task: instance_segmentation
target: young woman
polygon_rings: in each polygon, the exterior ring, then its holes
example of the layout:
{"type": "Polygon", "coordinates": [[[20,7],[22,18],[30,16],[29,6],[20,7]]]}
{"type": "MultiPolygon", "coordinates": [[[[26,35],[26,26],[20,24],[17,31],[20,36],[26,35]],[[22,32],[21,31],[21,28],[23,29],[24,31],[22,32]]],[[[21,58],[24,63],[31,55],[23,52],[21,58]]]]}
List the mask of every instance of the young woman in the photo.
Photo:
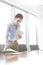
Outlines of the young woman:
{"type": "Polygon", "coordinates": [[[6,42],[5,50],[9,48],[13,49],[14,50],[18,51],[18,44],[17,40],[22,38],[22,36],[18,34],[17,34],[19,30],[21,21],[22,21],[23,17],[23,15],[19,13],[16,15],[15,14],[14,21],[11,21],[13,22],[8,25],[8,26],[6,40],[7,38],[7,44],[6,42]]]}

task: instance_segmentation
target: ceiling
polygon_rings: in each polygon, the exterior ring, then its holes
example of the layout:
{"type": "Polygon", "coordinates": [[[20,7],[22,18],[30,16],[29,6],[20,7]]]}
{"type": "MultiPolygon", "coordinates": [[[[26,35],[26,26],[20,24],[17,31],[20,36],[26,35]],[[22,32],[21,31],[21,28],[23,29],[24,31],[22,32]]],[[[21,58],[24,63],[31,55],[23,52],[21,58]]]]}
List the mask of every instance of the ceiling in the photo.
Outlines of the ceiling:
{"type": "Polygon", "coordinates": [[[43,0],[0,0],[0,1],[4,1],[11,4],[23,9],[34,14],[38,16],[41,15],[39,16],[43,16],[43,0]]]}

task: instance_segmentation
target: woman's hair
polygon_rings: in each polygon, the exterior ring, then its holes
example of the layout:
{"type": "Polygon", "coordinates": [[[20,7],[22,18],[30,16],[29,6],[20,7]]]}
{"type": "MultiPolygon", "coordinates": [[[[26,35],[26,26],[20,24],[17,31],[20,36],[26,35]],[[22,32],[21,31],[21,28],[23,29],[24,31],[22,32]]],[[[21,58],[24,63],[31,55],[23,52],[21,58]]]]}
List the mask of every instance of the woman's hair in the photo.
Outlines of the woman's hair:
{"type": "Polygon", "coordinates": [[[15,18],[19,18],[23,19],[23,15],[19,13],[15,15],[15,18]]]}

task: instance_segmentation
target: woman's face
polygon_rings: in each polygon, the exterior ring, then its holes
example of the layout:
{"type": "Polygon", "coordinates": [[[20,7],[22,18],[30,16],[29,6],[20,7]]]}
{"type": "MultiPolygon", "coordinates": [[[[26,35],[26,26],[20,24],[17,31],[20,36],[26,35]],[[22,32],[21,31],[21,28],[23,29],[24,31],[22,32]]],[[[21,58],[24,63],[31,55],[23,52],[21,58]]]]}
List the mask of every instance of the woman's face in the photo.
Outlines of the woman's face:
{"type": "Polygon", "coordinates": [[[19,25],[22,20],[21,18],[15,18],[14,21],[15,25],[19,25]]]}

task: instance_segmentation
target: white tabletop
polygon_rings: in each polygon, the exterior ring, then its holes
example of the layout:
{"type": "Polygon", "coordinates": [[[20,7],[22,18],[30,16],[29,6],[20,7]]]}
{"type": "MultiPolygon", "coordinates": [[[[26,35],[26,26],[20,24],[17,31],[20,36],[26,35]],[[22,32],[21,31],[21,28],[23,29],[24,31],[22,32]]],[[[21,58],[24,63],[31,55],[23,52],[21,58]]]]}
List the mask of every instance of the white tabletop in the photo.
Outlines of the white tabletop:
{"type": "Polygon", "coordinates": [[[33,51],[31,52],[23,52],[19,54],[0,54],[0,64],[5,65],[43,65],[43,51],[39,51],[39,54],[38,51],[33,51]]]}

